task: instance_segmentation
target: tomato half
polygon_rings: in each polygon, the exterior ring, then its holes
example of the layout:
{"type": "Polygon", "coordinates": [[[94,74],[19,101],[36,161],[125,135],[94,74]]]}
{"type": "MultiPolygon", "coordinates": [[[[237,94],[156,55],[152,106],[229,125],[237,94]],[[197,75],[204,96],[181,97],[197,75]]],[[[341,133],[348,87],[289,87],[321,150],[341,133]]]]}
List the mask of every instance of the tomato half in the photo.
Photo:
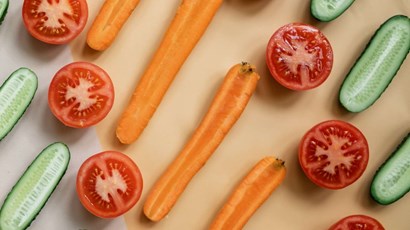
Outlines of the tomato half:
{"type": "Polygon", "coordinates": [[[143,186],[143,181],[141,173],[138,167],[131,158],[121,152],[111,151],[106,151],[94,155],[87,159],[81,166],[77,175],[76,188],[79,199],[83,206],[90,212],[96,216],[103,218],[113,218],[121,215],[125,213],[135,205],[140,198],[143,186]]]}
{"type": "Polygon", "coordinates": [[[26,28],[32,36],[43,42],[51,44],[65,44],[69,42],[79,35],[85,26],[88,18],[88,8],[86,0],[24,0],[22,11],[23,20],[26,28]]]}
{"type": "Polygon", "coordinates": [[[329,230],[383,230],[385,229],[380,222],[373,218],[369,216],[363,215],[352,215],[344,218],[340,220],[330,227],[329,230]]]}
{"type": "Polygon", "coordinates": [[[113,84],[108,74],[101,68],[91,63],[85,62],[74,62],[63,67],[56,73],[49,86],[48,99],[48,103],[51,111],[61,122],[67,126],[75,128],[84,128],[96,124],[104,118],[108,114],[112,107],[114,99],[114,91],[113,84]]]}
{"type": "Polygon", "coordinates": [[[309,179],[316,184],[322,187],[330,189],[341,189],[355,182],[363,173],[367,165],[369,157],[369,150],[367,140],[360,130],[350,124],[343,121],[335,120],[330,120],[318,124],[309,130],[303,137],[299,146],[299,162],[304,172],[309,179]]]}
{"type": "Polygon", "coordinates": [[[280,28],[273,34],[268,43],[266,51],[266,62],[271,74],[277,82],[286,87],[293,90],[308,90],[319,86],[327,79],[330,74],[333,64],[333,52],[330,44],[328,40],[320,30],[310,25],[299,23],[291,23],[280,28]]]}

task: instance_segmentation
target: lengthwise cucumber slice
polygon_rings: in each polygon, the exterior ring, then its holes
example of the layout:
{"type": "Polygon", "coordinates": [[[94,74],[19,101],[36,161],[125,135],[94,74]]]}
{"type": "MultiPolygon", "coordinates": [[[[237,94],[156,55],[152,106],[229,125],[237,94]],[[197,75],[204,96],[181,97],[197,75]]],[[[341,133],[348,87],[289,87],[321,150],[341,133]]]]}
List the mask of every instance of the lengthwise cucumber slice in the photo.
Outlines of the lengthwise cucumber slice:
{"type": "Polygon", "coordinates": [[[375,175],[371,184],[371,190],[370,188],[371,197],[377,202],[384,205],[390,204],[398,200],[406,194],[410,189],[410,132],[407,136],[398,147],[384,163],[378,170],[375,175]]]}
{"type": "Polygon", "coordinates": [[[38,81],[37,77],[35,73],[29,69],[25,68],[20,68],[11,74],[10,76],[3,84],[0,88],[0,140],[2,140],[12,129],[24,113],[30,104],[36,92],[38,85],[38,81]]]}
{"type": "Polygon", "coordinates": [[[7,13],[9,2],[8,0],[0,0],[0,26],[3,21],[7,13]]]}
{"type": "Polygon", "coordinates": [[[70,153],[68,147],[62,143],[56,142],[45,148],[36,158],[27,169],[8,195],[0,211],[0,230],[18,230],[27,228],[35,218],[46,203],[47,201],[65,173],[70,160],[70,153]]]}
{"type": "Polygon", "coordinates": [[[311,14],[317,19],[321,21],[327,22],[335,19],[338,17],[345,11],[353,4],[354,0],[311,0],[311,14]]]}
{"type": "Polygon", "coordinates": [[[373,36],[366,48],[354,65],[345,79],[341,87],[339,94],[339,101],[348,111],[355,112],[361,112],[369,107],[380,97],[394,77],[408,54],[410,49],[410,19],[402,15],[397,15],[392,17],[382,24],[373,36]]]}

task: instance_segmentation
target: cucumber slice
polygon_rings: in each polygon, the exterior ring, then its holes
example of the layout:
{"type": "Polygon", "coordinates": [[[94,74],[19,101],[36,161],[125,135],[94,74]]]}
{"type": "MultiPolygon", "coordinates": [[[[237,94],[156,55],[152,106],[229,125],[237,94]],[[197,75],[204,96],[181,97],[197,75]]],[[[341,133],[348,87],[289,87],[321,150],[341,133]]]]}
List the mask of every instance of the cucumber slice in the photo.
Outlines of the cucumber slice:
{"type": "Polygon", "coordinates": [[[29,69],[25,68],[20,68],[11,74],[10,76],[3,84],[0,88],[0,140],[2,140],[12,129],[24,113],[30,104],[34,96],[38,86],[38,80],[36,74],[29,69]]]}
{"type": "Polygon", "coordinates": [[[311,0],[311,14],[318,20],[326,22],[331,21],[337,18],[353,4],[354,0],[311,0]]]}
{"type": "Polygon", "coordinates": [[[375,175],[371,184],[371,190],[370,188],[371,197],[377,202],[384,205],[390,204],[398,200],[406,194],[410,189],[410,132],[407,136],[398,147],[377,171],[375,175]]]}
{"type": "Polygon", "coordinates": [[[0,0],[0,26],[3,21],[7,13],[9,2],[8,0],[0,0]]]}
{"type": "Polygon", "coordinates": [[[410,49],[410,19],[402,15],[397,15],[392,17],[382,24],[373,36],[367,46],[346,77],[341,87],[339,94],[339,101],[348,111],[355,112],[360,112],[371,106],[380,97],[394,77],[405,59],[410,49]]]}
{"type": "Polygon", "coordinates": [[[35,159],[27,169],[9,193],[0,211],[0,229],[5,230],[17,230],[27,228],[35,218],[43,207],[65,173],[70,160],[70,153],[68,147],[62,143],[56,142],[45,148],[35,159]]]}

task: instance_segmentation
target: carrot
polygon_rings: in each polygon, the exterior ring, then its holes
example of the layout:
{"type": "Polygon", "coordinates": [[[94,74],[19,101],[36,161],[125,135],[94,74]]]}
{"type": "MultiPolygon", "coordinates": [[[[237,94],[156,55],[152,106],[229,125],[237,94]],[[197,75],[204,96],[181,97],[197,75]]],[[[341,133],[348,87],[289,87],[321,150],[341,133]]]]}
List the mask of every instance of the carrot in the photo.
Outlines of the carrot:
{"type": "Polygon", "coordinates": [[[229,230],[242,229],[244,226],[254,213],[280,184],[281,184],[285,177],[286,169],[284,165],[284,161],[270,157],[266,157],[257,163],[254,167],[240,183],[231,195],[211,225],[210,230],[223,230],[221,229],[229,230]]]}
{"type": "Polygon", "coordinates": [[[134,142],[140,135],[147,125],[177,73],[205,31],[223,0],[182,0],[175,16],[154,56],[139,82],[134,92],[128,105],[123,112],[117,127],[116,134],[121,143],[128,144],[134,142]]]}
{"type": "Polygon", "coordinates": [[[151,221],[159,221],[170,211],[190,181],[194,176],[202,167],[222,141],[231,128],[240,116],[247,104],[256,87],[259,77],[253,66],[247,63],[242,63],[234,66],[229,70],[223,82],[203,119],[191,138],[179,154],[156,183],[149,194],[144,206],[144,213],[151,221]]]}
{"type": "Polygon", "coordinates": [[[106,0],[101,8],[94,21],[87,35],[87,43],[91,48],[95,50],[102,51],[109,47],[112,43],[123,26],[139,2],[139,0],[106,0]]]}

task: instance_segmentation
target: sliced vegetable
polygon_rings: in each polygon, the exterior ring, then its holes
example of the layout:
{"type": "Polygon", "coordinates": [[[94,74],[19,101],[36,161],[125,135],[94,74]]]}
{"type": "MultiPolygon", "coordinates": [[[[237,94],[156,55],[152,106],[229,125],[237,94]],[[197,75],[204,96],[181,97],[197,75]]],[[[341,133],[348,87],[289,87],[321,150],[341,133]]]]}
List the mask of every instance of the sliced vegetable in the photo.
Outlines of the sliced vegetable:
{"type": "Polygon", "coordinates": [[[13,128],[17,123],[24,113],[29,106],[37,90],[38,85],[38,81],[37,77],[35,73],[29,69],[23,67],[13,72],[3,84],[0,89],[0,140],[2,140],[13,128]]]}
{"type": "Polygon", "coordinates": [[[410,49],[410,19],[402,15],[397,15],[392,17],[380,26],[357,61],[351,69],[344,81],[341,87],[339,97],[340,102],[348,111],[355,112],[360,112],[371,106],[383,93],[393,79],[407,55],[410,49]]]}
{"type": "Polygon", "coordinates": [[[270,157],[266,157],[257,163],[254,167],[239,184],[224,205],[211,225],[210,230],[227,230],[242,229],[255,212],[265,201],[277,187],[281,184],[285,177],[286,173],[286,169],[284,165],[284,161],[270,157]]]}
{"type": "Polygon", "coordinates": [[[372,217],[365,215],[350,215],[340,220],[334,224],[328,229],[331,230],[385,230],[385,229],[380,222],[372,217]]]}
{"type": "Polygon", "coordinates": [[[9,1],[7,0],[0,0],[0,26],[3,21],[7,13],[8,8],[9,4],[9,1]]]}
{"type": "Polygon", "coordinates": [[[66,172],[70,159],[70,153],[68,147],[62,143],[56,142],[45,148],[35,159],[27,169],[9,193],[0,211],[0,229],[11,229],[16,230],[25,229],[29,226],[39,213],[55,189],[66,172]]]}
{"type": "Polygon", "coordinates": [[[61,0],[57,1],[43,0],[24,0],[22,13],[24,25],[30,34],[37,39],[46,43],[53,44],[67,44],[79,35],[84,28],[88,18],[88,8],[86,0],[61,0]]]}
{"type": "Polygon", "coordinates": [[[370,190],[372,198],[377,202],[381,204],[386,205],[390,204],[398,200],[410,191],[410,132],[397,148],[391,155],[377,171],[372,181],[370,190]]]}
{"type": "Polygon", "coordinates": [[[48,99],[48,103],[51,111],[61,122],[67,126],[75,128],[85,128],[96,124],[106,117],[112,107],[114,100],[114,91],[113,84],[109,76],[103,69],[98,66],[88,62],[73,62],[63,67],[56,73],[49,86],[48,99]]]}
{"type": "Polygon", "coordinates": [[[296,23],[292,23],[281,27],[273,34],[268,43],[266,51],[266,62],[271,74],[277,82],[287,88],[294,90],[308,90],[319,86],[327,79],[330,74],[333,64],[333,52],[330,43],[320,30],[308,24],[296,23]]]}
{"type": "Polygon", "coordinates": [[[106,0],[103,5],[95,19],[87,35],[87,43],[91,48],[95,50],[102,51],[109,47],[112,43],[123,26],[139,2],[139,0],[106,0]]]}
{"type": "Polygon", "coordinates": [[[79,199],[85,208],[94,215],[103,218],[113,218],[122,215],[134,206],[140,198],[143,186],[143,181],[141,173],[138,167],[131,158],[121,152],[111,151],[106,151],[94,155],[87,159],[81,166],[78,172],[77,177],[76,188],[79,199]]]}
{"type": "Polygon", "coordinates": [[[147,198],[144,208],[144,213],[151,221],[159,221],[169,212],[190,181],[202,167],[220,144],[226,135],[242,113],[256,87],[259,77],[253,66],[247,63],[242,63],[234,66],[229,70],[207,113],[191,138],[177,157],[171,164],[154,186],[147,198]]]}
{"type": "Polygon", "coordinates": [[[359,129],[346,122],[337,120],[331,120],[317,124],[306,133],[302,139],[299,146],[299,160],[301,167],[308,178],[313,182],[319,186],[330,189],[341,189],[355,182],[362,175],[366,168],[369,157],[369,147],[366,139],[359,129]]]}
{"type": "Polygon", "coordinates": [[[353,4],[354,0],[311,0],[311,14],[318,20],[326,22],[331,21],[335,19],[341,15],[343,13],[353,4]]]}
{"type": "Polygon", "coordinates": [[[125,144],[129,144],[135,141],[143,131],[159,105],[162,99],[177,73],[195,46],[202,36],[217,11],[223,0],[204,0],[190,1],[182,0],[177,12],[164,37],[159,47],[137,86],[128,105],[125,109],[119,121],[116,132],[118,139],[125,144]]]}

